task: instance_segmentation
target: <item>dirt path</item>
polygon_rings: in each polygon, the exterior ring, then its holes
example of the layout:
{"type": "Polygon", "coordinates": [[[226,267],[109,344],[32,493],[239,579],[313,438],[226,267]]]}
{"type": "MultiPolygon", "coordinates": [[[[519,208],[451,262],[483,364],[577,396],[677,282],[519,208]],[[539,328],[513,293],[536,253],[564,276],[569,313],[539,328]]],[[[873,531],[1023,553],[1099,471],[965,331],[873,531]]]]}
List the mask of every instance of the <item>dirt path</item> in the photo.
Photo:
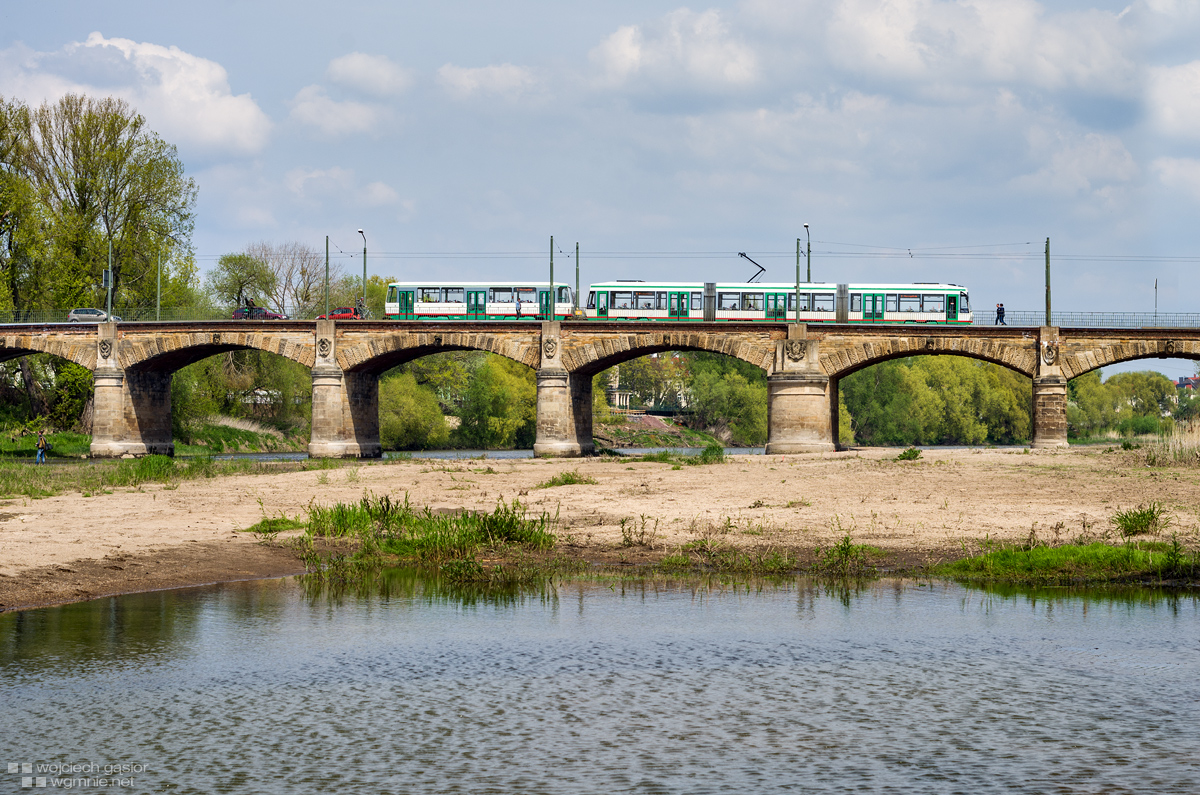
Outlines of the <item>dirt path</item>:
{"type": "Polygon", "coordinates": [[[785,547],[802,553],[850,534],[856,542],[875,545],[906,564],[943,560],[975,550],[985,539],[1018,541],[1033,531],[1047,540],[1110,532],[1113,511],[1155,499],[1171,509],[1175,529],[1195,539],[1200,513],[1200,470],[1149,470],[1133,456],[1092,448],[1059,452],[964,450],[927,451],[920,462],[896,462],[896,450],[873,449],[824,455],[731,457],[726,464],[695,467],[604,458],[562,461],[536,460],[407,461],[330,470],[241,476],[180,483],[177,487],[148,486],[89,497],[74,494],[38,500],[7,500],[0,504],[0,609],[82,599],[109,593],[292,573],[301,569],[286,551],[264,547],[243,530],[267,515],[301,516],[308,505],[358,500],[365,491],[409,497],[415,505],[490,510],[498,500],[518,498],[533,510],[559,514],[563,551],[590,560],[651,560],[697,538],[712,537],[740,547],[785,547]],[[596,484],[537,488],[552,476],[571,469],[596,480],[596,484]],[[640,533],[650,546],[623,547],[622,522],[627,533],[640,533]]]}

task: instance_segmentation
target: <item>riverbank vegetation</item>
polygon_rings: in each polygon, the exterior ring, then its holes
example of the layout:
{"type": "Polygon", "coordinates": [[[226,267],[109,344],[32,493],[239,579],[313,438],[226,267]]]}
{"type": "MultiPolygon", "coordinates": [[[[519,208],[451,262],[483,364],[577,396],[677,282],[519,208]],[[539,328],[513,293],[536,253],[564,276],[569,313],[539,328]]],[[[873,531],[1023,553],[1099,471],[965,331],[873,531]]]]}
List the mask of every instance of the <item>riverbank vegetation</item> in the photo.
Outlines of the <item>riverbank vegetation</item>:
{"type": "Polygon", "coordinates": [[[939,565],[931,570],[933,574],[958,580],[1047,585],[1126,583],[1162,584],[1167,583],[1195,583],[1200,570],[1200,554],[1187,549],[1175,534],[1170,541],[1131,541],[1115,544],[1098,541],[1057,546],[1041,544],[991,547],[982,554],[939,565]]]}

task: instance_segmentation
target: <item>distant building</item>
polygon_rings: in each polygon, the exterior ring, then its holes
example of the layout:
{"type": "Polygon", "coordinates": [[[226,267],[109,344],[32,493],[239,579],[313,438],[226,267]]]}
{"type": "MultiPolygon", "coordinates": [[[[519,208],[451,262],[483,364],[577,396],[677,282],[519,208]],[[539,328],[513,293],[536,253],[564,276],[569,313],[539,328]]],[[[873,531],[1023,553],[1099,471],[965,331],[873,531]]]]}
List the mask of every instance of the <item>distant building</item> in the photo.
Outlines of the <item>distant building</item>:
{"type": "Polygon", "coordinates": [[[1200,376],[1194,377],[1181,377],[1175,384],[1178,389],[1187,389],[1193,391],[1200,387],[1200,376]]]}

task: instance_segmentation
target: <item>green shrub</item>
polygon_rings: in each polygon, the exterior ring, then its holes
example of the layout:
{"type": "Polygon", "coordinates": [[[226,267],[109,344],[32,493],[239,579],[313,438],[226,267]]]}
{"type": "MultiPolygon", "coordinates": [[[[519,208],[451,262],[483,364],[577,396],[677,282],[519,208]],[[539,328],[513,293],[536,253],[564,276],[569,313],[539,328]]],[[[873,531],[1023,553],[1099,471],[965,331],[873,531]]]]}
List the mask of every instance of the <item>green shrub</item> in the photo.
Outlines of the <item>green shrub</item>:
{"type": "Polygon", "coordinates": [[[922,457],[922,452],[919,448],[913,447],[909,447],[899,454],[897,456],[895,460],[900,461],[917,460],[922,457]]]}
{"type": "Polygon", "coordinates": [[[549,488],[568,485],[595,485],[597,482],[594,478],[580,474],[575,470],[561,473],[538,485],[536,488],[549,488]]]}
{"type": "Polygon", "coordinates": [[[1171,519],[1165,507],[1160,503],[1153,501],[1144,505],[1118,512],[1112,517],[1112,522],[1124,537],[1157,533],[1167,527],[1170,523],[1171,519]]]}

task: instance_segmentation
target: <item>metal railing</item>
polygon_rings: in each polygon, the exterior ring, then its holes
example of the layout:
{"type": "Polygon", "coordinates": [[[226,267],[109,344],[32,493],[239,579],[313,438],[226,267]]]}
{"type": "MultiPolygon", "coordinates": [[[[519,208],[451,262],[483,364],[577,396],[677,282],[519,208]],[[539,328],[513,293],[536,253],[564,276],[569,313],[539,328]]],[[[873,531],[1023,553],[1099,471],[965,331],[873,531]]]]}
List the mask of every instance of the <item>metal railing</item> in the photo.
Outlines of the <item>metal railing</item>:
{"type": "MultiPolygon", "coordinates": [[[[1071,312],[1053,312],[1051,325],[1070,328],[1200,328],[1200,313],[1071,312]]],[[[179,322],[231,320],[231,310],[208,307],[186,308],[162,308],[161,317],[162,322],[179,322]]],[[[42,324],[67,322],[68,309],[18,311],[0,311],[0,324],[42,324]]],[[[1005,325],[1013,327],[1038,327],[1044,324],[1045,312],[1012,310],[1005,313],[1005,325]]],[[[125,322],[151,322],[155,320],[155,308],[114,308],[113,313],[125,322]]],[[[995,311],[975,312],[974,326],[995,326],[995,311]]]]}
{"type": "MultiPolygon", "coordinates": [[[[1052,312],[1052,325],[1056,327],[1081,328],[1200,328],[1200,313],[1146,313],[1124,312],[1052,312]]],[[[1045,313],[1037,311],[1005,311],[1005,325],[1019,327],[1041,327],[1045,321],[1045,313]]],[[[974,325],[996,325],[994,311],[978,312],[974,314],[974,325]]]]}

